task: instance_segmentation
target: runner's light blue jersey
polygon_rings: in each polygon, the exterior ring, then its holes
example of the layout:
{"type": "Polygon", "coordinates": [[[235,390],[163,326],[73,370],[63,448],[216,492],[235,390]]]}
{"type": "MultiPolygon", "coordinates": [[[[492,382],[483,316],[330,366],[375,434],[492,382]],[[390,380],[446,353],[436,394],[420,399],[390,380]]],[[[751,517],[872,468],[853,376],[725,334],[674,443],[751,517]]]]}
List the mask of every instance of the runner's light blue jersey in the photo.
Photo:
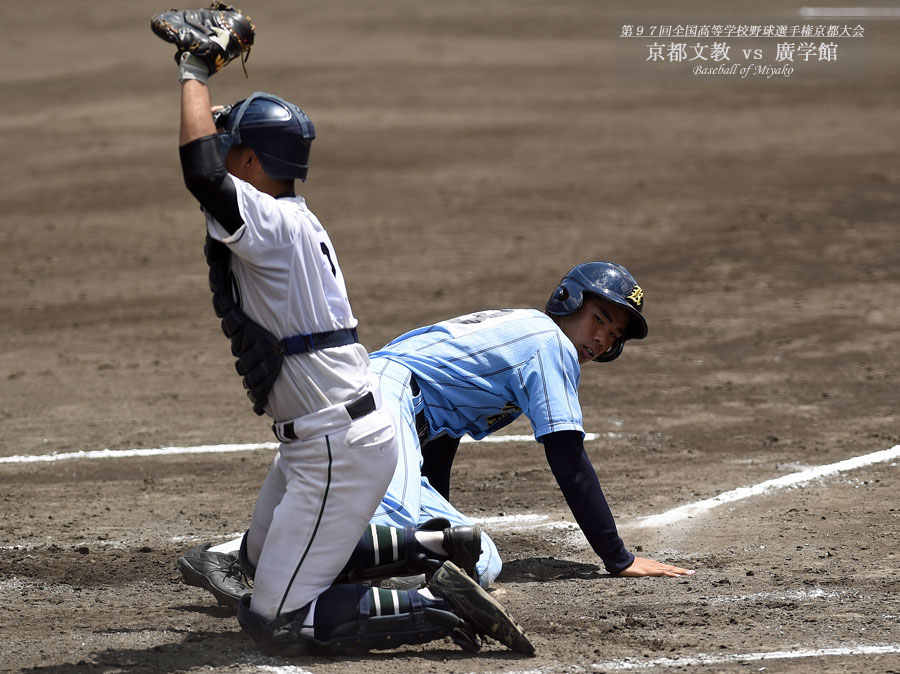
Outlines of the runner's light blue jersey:
{"type": "Polygon", "coordinates": [[[458,438],[466,434],[477,440],[505,426],[524,413],[530,421],[536,438],[558,431],[571,430],[583,431],[582,413],[578,397],[580,370],[576,349],[551,318],[536,309],[504,309],[478,312],[417,329],[400,336],[369,356],[372,360],[385,358],[402,364],[414,374],[422,393],[432,434],[446,432],[458,438]]]}

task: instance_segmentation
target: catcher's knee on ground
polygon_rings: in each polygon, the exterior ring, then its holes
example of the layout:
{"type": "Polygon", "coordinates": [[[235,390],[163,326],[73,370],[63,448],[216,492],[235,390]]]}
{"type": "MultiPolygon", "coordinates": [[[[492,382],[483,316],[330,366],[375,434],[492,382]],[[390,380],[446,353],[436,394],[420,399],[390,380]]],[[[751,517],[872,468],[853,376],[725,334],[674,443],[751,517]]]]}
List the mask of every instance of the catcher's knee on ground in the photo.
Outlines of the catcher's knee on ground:
{"type": "Polygon", "coordinates": [[[402,645],[425,643],[450,636],[462,646],[474,651],[478,649],[477,639],[461,619],[451,611],[449,603],[441,599],[429,598],[416,591],[388,590],[355,585],[337,585],[327,589],[312,605],[270,621],[251,611],[249,597],[242,599],[238,608],[238,621],[244,631],[252,637],[260,649],[267,653],[284,655],[357,653],[395,648],[402,645]]]}
{"type": "Polygon", "coordinates": [[[394,590],[354,585],[334,585],[304,608],[269,620],[251,610],[249,596],[242,598],[238,608],[238,621],[244,631],[249,634],[264,652],[285,655],[354,653],[393,648],[403,645],[424,643],[448,637],[466,651],[477,652],[485,638],[494,639],[521,654],[534,655],[534,647],[503,607],[471,578],[451,562],[445,562],[434,574],[426,590],[394,590]]]}

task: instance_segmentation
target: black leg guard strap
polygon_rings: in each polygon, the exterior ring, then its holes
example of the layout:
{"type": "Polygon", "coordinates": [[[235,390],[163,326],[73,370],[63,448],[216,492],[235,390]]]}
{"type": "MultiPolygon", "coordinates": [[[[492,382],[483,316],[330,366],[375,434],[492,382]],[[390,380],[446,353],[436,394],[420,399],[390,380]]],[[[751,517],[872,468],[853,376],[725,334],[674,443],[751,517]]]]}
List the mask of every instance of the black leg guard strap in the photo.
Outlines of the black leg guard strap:
{"type": "Polygon", "coordinates": [[[238,605],[237,619],[243,631],[253,638],[259,648],[265,653],[282,655],[301,654],[308,652],[308,641],[314,644],[315,640],[300,633],[309,610],[309,605],[291,613],[283,615],[272,621],[266,619],[250,609],[251,595],[243,595],[238,605]]]}
{"type": "Polygon", "coordinates": [[[256,567],[250,562],[247,550],[247,538],[249,530],[245,532],[242,538],[238,556],[241,569],[245,576],[251,580],[255,579],[256,567]]]}

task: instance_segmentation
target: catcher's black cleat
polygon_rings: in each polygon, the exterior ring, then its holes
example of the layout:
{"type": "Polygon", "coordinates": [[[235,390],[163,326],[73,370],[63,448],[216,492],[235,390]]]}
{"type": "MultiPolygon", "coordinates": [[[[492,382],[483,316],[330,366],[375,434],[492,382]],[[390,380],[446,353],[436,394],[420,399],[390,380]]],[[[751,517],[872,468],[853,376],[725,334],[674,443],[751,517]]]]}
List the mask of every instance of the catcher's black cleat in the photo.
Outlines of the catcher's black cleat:
{"type": "Polygon", "coordinates": [[[493,598],[470,577],[454,564],[448,560],[434,574],[428,583],[428,587],[433,594],[446,600],[454,607],[455,613],[467,623],[474,632],[494,639],[516,652],[529,656],[535,655],[535,648],[523,631],[514,621],[503,606],[493,598]]]}
{"type": "Polygon", "coordinates": [[[241,569],[237,555],[209,551],[210,542],[189,550],[178,559],[176,568],[181,574],[186,584],[206,589],[215,596],[220,605],[227,606],[236,609],[242,596],[250,593],[251,589],[246,583],[246,579],[241,569]]]}

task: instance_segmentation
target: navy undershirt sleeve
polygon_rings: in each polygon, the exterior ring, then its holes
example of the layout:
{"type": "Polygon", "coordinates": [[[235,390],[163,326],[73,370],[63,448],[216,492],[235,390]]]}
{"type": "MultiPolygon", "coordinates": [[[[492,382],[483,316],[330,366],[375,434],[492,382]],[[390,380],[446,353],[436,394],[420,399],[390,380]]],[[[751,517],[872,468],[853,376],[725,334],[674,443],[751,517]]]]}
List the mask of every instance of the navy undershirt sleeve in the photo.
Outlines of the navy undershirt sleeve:
{"type": "Polygon", "coordinates": [[[634,562],[634,555],[628,551],[618,534],[613,516],[604,496],[595,471],[584,449],[582,432],[578,431],[559,431],[541,437],[547,460],[570,509],[591,547],[601,558],[607,571],[615,576],[634,562]]]}
{"type": "Polygon", "coordinates": [[[239,211],[236,189],[229,177],[219,150],[219,145],[216,134],[199,138],[179,147],[179,152],[185,184],[189,191],[199,202],[203,209],[211,215],[232,235],[244,223],[239,211]]]}
{"type": "Polygon", "coordinates": [[[428,479],[430,484],[449,502],[450,484],[450,475],[453,461],[461,438],[442,435],[429,441],[422,449],[423,463],[421,471],[422,475],[428,479]]]}

